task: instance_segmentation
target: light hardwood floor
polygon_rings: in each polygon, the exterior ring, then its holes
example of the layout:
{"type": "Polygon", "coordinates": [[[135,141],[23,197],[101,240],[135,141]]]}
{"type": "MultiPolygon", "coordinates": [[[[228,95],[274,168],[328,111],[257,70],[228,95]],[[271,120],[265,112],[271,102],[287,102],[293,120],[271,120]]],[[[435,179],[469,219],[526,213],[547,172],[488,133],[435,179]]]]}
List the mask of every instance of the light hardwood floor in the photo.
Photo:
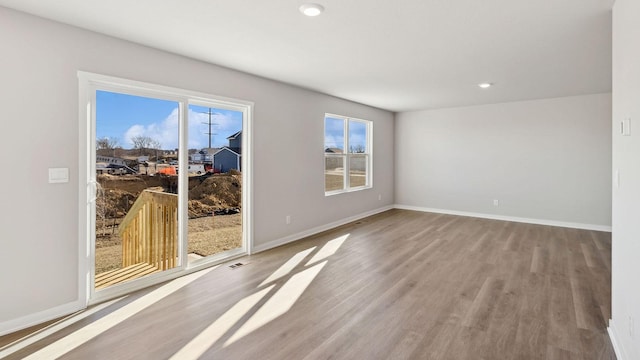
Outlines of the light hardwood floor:
{"type": "MultiPolygon", "coordinates": [[[[21,359],[30,354],[35,358],[98,359],[214,359],[616,359],[606,329],[610,313],[611,238],[609,233],[399,210],[391,210],[266,252],[232,261],[245,264],[232,270],[226,264],[208,272],[140,291],[8,355],[6,359],[21,359]]],[[[6,345],[29,331],[0,338],[0,353],[6,345]]]]}

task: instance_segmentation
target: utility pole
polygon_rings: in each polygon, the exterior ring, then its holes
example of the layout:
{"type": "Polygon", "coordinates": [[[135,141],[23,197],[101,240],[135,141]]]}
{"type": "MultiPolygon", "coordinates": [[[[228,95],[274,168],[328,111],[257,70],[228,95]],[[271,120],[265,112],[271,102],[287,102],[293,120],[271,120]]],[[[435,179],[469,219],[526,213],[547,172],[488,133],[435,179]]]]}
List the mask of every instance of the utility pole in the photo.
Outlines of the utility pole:
{"type": "Polygon", "coordinates": [[[212,110],[213,109],[209,108],[207,113],[204,114],[208,114],[208,122],[204,124],[208,124],[208,132],[204,133],[207,134],[209,138],[207,139],[209,140],[208,145],[209,150],[212,146],[212,136],[218,134],[213,133],[212,130],[212,125],[219,125],[215,123],[212,123],[212,110]]]}

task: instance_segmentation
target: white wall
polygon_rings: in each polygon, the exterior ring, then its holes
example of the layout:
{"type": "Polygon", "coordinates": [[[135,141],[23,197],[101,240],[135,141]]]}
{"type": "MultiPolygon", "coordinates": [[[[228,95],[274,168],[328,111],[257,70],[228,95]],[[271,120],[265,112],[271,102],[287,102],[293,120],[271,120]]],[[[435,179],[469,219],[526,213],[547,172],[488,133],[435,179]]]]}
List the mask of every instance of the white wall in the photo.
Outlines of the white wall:
{"type": "Polygon", "coordinates": [[[2,108],[0,126],[3,175],[0,188],[2,200],[0,270],[0,334],[10,328],[55,312],[63,313],[67,305],[77,301],[79,208],[79,181],[78,70],[103,74],[245,100],[254,102],[254,243],[258,248],[349,217],[393,205],[393,161],[393,113],[387,112],[196,61],[5,9],[0,7],[0,103],[2,108]],[[323,156],[323,117],[325,112],[372,120],[374,124],[374,189],[330,197],[324,197],[323,156]],[[48,167],[65,167],[71,170],[71,182],[64,184],[47,184],[48,167]],[[292,224],[285,225],[285,215],[292,215],[292,224]]]}
{"type": "Polygon", "coordinates": [[[612,194],[613,198],[612,235],[613,239],[612,254],[612,319],[609,329],[618,351],[619,360],[640,359],[640,198],[640,3],[636,0],[616,0],[613,13],[613,171],[619,170],[619,186],[614,185],[612,194]],[[624,118],[631,118],[631,136],[622,136],[618,130],[621,122],[624,118]],[[635,324],[634,336],[630,335],[629,326],[631,316],[635,324]]]}
{"type": "Polygon", "coordinates": [[[497,218],[515,218],[544,223],[601,229],[610,227],[611,201],[611,94],[591,95],[445,109],[401,113],[396,116],[395,151],[396,167],[395,193],[396,203],[409,208],[424,208],[438,211],[467,213],[497,218]],[[499,206],[493,206],[493,199],[499,200],[499,206]]]}

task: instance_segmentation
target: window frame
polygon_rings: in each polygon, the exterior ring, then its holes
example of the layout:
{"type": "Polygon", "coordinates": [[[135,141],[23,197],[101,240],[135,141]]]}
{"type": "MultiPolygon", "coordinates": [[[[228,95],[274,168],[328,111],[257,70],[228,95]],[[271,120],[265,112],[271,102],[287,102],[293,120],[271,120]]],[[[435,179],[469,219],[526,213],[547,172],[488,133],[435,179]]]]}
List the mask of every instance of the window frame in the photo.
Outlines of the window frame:
{"type": "Polygon", "coordinates": [[[324,182],[325,196],[329,196],[369,189],[373,187],[373,121],[341,115],[329,113],[325,113],[323,126],[325,141],[323,141],[324,163],[324,182]],[[343,121],[343,152],[339,154],[326,152],[327,148],[326,144],[327,126],[327,118],[338,119],[343,121]],[[343,158],[343,184],[342,189],[332,190],[327,191],[326,169],[327,158],[343,158]],[[365,125],[365,143],[366,151],[363,153],[350,153],[350,122],[357,122],[365,125]],[[351,161],[353,156],[365,156],[365,184],[358,186],[351,186],[351,161]]]}

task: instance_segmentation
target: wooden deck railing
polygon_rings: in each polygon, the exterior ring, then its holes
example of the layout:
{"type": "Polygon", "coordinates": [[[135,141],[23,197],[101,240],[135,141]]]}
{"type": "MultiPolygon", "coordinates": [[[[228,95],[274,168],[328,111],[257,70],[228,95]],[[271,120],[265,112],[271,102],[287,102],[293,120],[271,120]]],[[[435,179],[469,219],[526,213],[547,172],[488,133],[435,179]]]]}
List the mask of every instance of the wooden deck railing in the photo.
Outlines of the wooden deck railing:
{"type": "Polygon", "coordinates": [[[178,247],[178,228],[177,219],[178,196],[174,194],[144,190],[137,199],[119,226],[119,233],[122,240],[123,268],[142,263],[148,264],[155,267],[159,270],[171,269],[177,265],[178,247]]]}

